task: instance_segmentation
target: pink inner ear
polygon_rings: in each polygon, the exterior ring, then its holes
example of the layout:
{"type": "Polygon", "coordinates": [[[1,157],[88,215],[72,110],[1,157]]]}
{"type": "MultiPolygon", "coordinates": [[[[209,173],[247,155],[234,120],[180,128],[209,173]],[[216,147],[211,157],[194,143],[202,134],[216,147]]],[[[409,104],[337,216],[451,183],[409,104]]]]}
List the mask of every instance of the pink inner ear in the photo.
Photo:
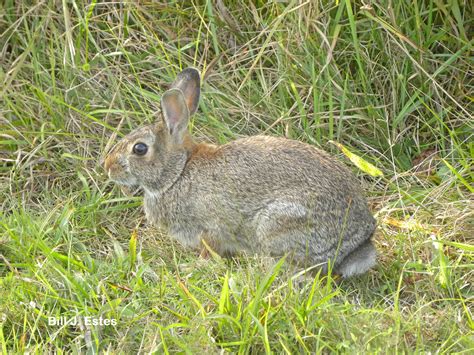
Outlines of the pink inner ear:
{"type": "Polygon", "coordinates": [[[171,89],[163,94],[162,99],[162,108],[164,120],[167,127],[171,135],[181,131],[183,127],[181,126],[186,126],[189,114],[185,100],[182,91],[178,89],[171,89]]]}

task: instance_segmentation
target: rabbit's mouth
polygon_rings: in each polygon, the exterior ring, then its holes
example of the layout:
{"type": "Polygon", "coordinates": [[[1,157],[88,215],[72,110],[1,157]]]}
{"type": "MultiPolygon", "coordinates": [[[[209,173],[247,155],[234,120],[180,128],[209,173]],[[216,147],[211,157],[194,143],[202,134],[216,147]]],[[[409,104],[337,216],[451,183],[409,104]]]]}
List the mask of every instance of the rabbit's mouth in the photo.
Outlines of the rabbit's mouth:
{"type": "Polygon", "coordinates": [[[115,183],[125,187],[131,188],[131,189],[139,187],[139,184],[136,178],[132,176],[123,177],[111,176],[113,175],[109,173],[109,179],[115,183]]]}
{"type": "Polygon", "coordinates": [[[122,177],[111,176],[110,172],[109,175],[109,180],[112,181],[118,185],[122,192],[123,193],[127,196],[133,196],[138,194],[141,190],[141,188],[137,181],[135,177],[132,176],[122,177]]]}

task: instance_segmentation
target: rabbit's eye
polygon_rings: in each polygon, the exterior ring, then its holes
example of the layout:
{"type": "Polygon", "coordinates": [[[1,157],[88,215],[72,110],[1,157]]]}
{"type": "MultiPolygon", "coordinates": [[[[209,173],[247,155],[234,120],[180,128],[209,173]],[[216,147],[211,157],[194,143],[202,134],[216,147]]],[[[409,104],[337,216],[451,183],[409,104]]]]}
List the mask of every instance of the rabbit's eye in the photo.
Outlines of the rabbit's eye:
{"type": "Polygon", "coordinates": [[[136,143],[133,147],[133,153],[137,155],[144,155],[146,154],[148,150],[148,146],[146,144],[142,143],[136,143]]]}

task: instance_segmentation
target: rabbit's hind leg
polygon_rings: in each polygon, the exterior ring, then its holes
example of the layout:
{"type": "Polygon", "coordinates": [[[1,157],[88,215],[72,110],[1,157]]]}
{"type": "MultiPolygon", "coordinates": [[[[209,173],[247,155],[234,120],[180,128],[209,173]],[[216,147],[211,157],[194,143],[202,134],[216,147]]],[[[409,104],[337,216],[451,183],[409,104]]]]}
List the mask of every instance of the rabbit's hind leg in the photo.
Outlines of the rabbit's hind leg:
{"type": "Polygon", "coordinates": [[[364,273],[376,264],[376,251],[370,238],[363,243],[356,249],[346,256],[342,262],[337,268],[335,273],[341,274],[343,278],[347,278],[353,276],[364,273]]]}
{"type": "Polygon", "coordinates": [[[304,206],[296,202],[284,201],[276,201],[260,212],[255,220],[256,224],[256,230],[257,244],[259,247],[259,253],[276,257],[281,257],[288,254],[288,261],[301,267],[308,268],[319,264],[322,271],[326,273],[329,250],[334,254],[334,246],[328,244],[328,240],[321,240],[317,243],[314,234],[315,226],[308,209],[304,206]]]}

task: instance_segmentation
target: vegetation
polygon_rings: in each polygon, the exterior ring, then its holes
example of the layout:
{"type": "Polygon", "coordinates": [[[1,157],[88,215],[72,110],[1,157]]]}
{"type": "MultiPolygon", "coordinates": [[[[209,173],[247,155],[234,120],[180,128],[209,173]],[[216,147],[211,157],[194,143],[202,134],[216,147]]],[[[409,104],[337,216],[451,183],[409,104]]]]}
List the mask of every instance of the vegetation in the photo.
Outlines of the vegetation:
{"type": "Polygon", "coordinates": [[[0,345],[3,353],[31,351],[186,352],[373,352],[472,352],[474,348],[473,294],[473,121],[472,4],[468,1],[258,1],[254,2],[216,1],[135,2],[29,1],[4,0],[0,5],[0,310],[0,345]],[[348,280],[308,273],[300,275],[286,263],[250,256],[228,260],[199,258],[145,223],[140,196],[126,196],[105,177],[100,160],[116,138],[156,118],[161,94],[179,71],[186,66],[197,66],[204,74],[203,99],[190,128],[197,139],[219,143],[254,134],[283,135],[321,147],[349,165],[360,178],[379,225],[376,240],[380,265],[366,275],[348,280]],[[371,177],[369,168],[352,164],[343,151],[373,164],[384,174],[371,177]],[[49,316],[72,318],[79,315],[82,324],[49,326],[49,316]],[[117,325],[89,326],[82,317],[116,319],[117,325]]]}

